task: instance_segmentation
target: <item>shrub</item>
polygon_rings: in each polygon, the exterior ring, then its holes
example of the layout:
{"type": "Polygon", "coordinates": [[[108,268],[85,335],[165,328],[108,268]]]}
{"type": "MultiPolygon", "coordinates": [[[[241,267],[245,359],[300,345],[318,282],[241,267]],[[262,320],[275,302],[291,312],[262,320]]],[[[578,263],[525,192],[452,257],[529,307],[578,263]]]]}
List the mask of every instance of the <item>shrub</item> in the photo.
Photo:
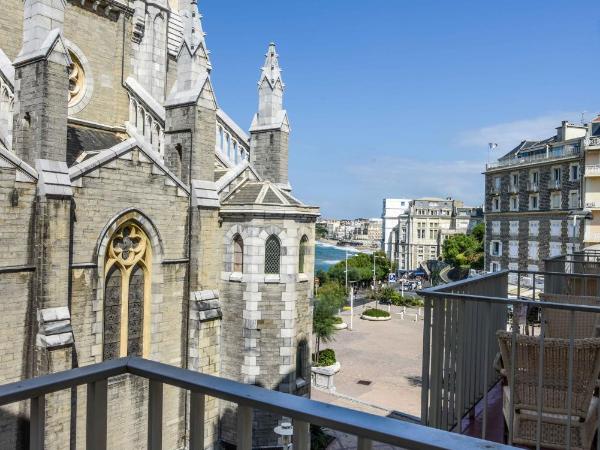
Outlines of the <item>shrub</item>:
{"type": "Polygon", "coordinates": [[[342,317],[337,316],[335,317],[334,318],[334,323],[337,324],[341,324],[345,322],[343,320],[342,317]]]}
{"type": "Polygon", "coordinates": [[[311,450],[325,450],[334,439],[334,437],[326,433],[325,432],[322,427],[311,424],[310,426],[311,442],[311,450]]]}
{"type": "Polygon", "coordinates": [[[370,317],[390,317],[390,313],[386,311],[378,309],[367,309],[361,314],[370,317]]]}
{"type": "Polygon", "coordinates": [[[335,353],[333,349],[325,349],[319,352],[317,361],[316,366],[321,367],[328,366],[332,365],[336,363],[336,358],[335,353]]]}
{"type": "Polygon", "coordinates": [[[388,287],[381,289],[378,295],[378,300],[388,302],[396,306],[408,306],[410,307],[423,306],[423,300],[419,297],[402,296],[400,293],[393,288],[388,287]]]}
{"type": "Polygon", "coordinates": [[[409,296],[404,297],[400,296],[397,300],[392,302],[395,306],[403,306],[416,307],[420,307],[424,305],[423,300],[419,297],[407,297],[409,296]]]}

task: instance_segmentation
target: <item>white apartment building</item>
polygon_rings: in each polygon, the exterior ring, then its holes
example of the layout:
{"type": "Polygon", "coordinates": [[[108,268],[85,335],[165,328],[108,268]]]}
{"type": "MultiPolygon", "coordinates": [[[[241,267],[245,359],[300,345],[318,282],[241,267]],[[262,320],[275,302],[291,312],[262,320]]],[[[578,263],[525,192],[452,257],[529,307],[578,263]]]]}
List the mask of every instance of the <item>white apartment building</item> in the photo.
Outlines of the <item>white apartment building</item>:
{"type": "MultiPolygon", "coordinates": [[[[383,208],[381,230],[382,230],[381,245],[382,250],[386,253],[387,257],[393,260],[397,260],[399,256],[398,252],[399,234],[402,235],[402,226],[399,222],[399,217],[407,213],[411,200],[406,198],[387,198],[383,200],[383,208]]],[[[400,240],[403,238],[400,235],[400,240]]],[[[405,223],[404,230],[405,232],[405,223]]]]}

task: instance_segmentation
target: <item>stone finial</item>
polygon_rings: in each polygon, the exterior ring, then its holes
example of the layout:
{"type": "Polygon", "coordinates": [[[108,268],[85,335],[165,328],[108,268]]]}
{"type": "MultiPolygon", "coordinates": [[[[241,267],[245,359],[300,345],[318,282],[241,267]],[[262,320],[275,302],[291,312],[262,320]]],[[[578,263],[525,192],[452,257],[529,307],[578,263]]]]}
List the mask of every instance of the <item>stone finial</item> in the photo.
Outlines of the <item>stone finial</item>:
{"type": "Polygon", "coordinates": [[[206,72],[210,72],[212,68],[209,56],[210,52],[207,48],[205,37],[206,35],[203,30],[202,23],[202,16],[199,11],[196,0],[188,0],[186,8],[180,11],[183,21],[183,45],[187,45],[191,54],[193,55],[194,63],[200,66],[206,72]]]}
{"type": "Polygon", "coordinates": [[[267,52],[265,56],[265,60],[258,83],[259,88],[259,105],[258,112],[254,119],[251,129],[263,128],[280,128],[284,124],[286,115],[283,106],[283,94],[285,86],[282,77],[282,72],[279,63],[278,54],[274,43],[270,43],[267,52]]]}

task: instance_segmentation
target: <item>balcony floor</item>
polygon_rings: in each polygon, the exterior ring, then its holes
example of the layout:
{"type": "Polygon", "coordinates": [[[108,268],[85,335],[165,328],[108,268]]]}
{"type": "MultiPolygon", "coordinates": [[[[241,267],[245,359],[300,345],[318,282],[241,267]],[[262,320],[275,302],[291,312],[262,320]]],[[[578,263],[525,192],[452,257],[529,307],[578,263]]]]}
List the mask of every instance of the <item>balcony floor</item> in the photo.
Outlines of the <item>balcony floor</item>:
{"type": "MultiPolygon", "coordinates": [[[[488,424],[486,432],[486,439],[498,443],[505,443],[505,438],[504,421],[502,409],[502,384],[500,380],[488,393],[488,424]]],[[[483,401],[476,403],[474,416],[470,417],[468,415],[463,419],[462,424],[463,434],[477,438],[482,438],[483,409],[483,401]]],[[[530,447],[514,444],[513,445],[518,448],[530,448],[530,447]]],[[[546,450],[544,446],[540,450],[546,450]]]]}

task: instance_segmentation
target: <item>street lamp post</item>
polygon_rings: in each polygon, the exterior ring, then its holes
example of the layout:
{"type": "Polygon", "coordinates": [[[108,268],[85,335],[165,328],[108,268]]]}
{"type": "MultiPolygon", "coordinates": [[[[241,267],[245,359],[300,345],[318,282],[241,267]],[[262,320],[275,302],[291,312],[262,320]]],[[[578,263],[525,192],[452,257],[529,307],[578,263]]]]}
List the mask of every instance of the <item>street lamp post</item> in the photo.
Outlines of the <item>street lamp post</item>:
{"type": "MultiPolygon", "coordinates": [[[[373,254],[373,294],[376,294],[376,256],[374,251],[373,254]]],[[[378,301],[376,296],[376,309],[378,309],[378,301]]]]}
{"type": "Polygon", "coordinates": [[[352,331],[353,329],[353,317],[354,297],[354,289],[353,285],[351,285],[350,294],[350,319],[349,330],[352,331]]]}
{"type": "Polygon", "coordinates": [[[345,261],[345,289],[347,293],[348,291],[348,251],[346,248],[345,261]]]}
{"type": "Polygon", "coordinates": [[[278,426],[274,428],[274,432],[278,436],[284,450],[292,449],[292,444],[291,440],[293,433],[293,427],[291,422],[285,421],[278,426]]]}

